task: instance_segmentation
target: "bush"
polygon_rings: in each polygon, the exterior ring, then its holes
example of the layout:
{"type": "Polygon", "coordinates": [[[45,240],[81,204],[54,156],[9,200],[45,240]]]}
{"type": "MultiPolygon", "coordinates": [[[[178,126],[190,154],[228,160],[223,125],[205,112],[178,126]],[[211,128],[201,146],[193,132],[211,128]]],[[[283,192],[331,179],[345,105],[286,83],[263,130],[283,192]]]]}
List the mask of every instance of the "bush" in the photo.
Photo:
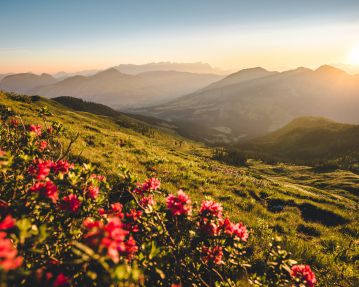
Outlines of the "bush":
{"type": "Polygon", "coordinates": [[[138,184],[127,169],[123,168],[120,174],[110,174],[108,181],[94,165],[80,161],[74,164],[68,161],[72,144],[64,148],[59,139],[64,132],[61,124],[47,122],[48,111],[45,107],[38,112],[43,121],[43,126],[37,124],[25,125],[22,120],[8,109],[3,109],[0,130],[0,216],[0,284],[7,286],[215,286],[312,286],[317,281],[309,266],[297,265],[286,251],[282,250],[277,238],[267,251],[268,259],[260,269],[254,270],[247,248],[247,242],[253,234],[241,223],[233,223],[224,213],[221,205],[210,199],[204,200],[198,209],[193,207],[189,196],[182,191],[167,196],[165,202],[161,200],[160,181],[154,177],[138,184]]]}

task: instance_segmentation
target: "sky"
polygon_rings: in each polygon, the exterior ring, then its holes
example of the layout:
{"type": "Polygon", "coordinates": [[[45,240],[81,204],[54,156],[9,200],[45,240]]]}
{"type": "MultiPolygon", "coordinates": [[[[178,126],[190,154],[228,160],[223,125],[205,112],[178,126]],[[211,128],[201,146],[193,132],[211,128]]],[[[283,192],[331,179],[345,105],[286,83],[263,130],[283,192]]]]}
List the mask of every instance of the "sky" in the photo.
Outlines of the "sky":
{"type": "Polygon", "coordinates": [[[60,1],[40,0],[0,0],[0,73],[18,72],[53,73],[60,71],[72,72],[90,69],[102,69],[116,65],[129,63],[138,64],[163,61],[184,62],[204,62],[226,70],[235,70],[258,66],[273,70],[285,70],[301,66],[315,68],[323,64],[339,64],[345,67],[359,67],[359,0],[261,0],[127,0],[64,0],[60,1]]]}

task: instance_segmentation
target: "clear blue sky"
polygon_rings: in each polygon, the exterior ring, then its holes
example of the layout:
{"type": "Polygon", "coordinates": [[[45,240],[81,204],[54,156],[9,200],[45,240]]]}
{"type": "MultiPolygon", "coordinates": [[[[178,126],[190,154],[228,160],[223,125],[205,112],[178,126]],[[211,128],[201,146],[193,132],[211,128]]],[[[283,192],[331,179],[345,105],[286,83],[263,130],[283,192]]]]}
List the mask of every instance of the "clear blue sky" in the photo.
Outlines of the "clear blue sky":
{"type": "Polygon", "coordinates": [[[315,65],[320,63],[312,61],[322,49],[321,61],[344,61],[351,48],[359,42],[359,0],[322,0],[294,0],[249,0],[245,1],[223,0],[178,0],[131,0],[127,1],[115,0],[98,1],[90,0],[35,1],[27,0],[0,0],[0,72],[25,71],[35,71],[78,70],[90,68],[100,68],[127,62],[140,63],[154,61],[203,61],[225,68],[235,69],[245,66],[258,65],[260,60],[266,65],[275,68],[298,65],[297,60],[307,57],[308,61],[302,65],[315,65]],[[300,52],[307,45],[309,50],[300,52]],[[274,59],[282,55],[284,59],[274,59]],[[342,42],[342,46],[337,43],[342,42]]]}

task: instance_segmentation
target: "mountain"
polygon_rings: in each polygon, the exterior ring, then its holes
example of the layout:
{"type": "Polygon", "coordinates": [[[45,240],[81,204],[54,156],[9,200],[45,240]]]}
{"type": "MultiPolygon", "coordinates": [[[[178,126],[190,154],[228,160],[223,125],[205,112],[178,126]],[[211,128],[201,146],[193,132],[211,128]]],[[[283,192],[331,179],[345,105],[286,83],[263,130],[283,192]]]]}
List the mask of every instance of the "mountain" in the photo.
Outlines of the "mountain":
{"type": "Polygon", "coordinates": [[[224,75],[230,73],[221,69],[215,68],[208,64],[199,62],[197,63],[187,63],[165,62],[158,62],[156,63],[150,63],[141,65],[127,64],[121,64],[114,67],[123,73],[136,75],[142,73],[152,71],[173,71],[194,73],[205,74],[215,74],[224,75]]]}
{"type": "Polygon", "coordinates": [[[90,76],[95,74],[99,72],[100,70],[93,69],[91,70],[86,70],[78,72],[70,73],[63,71],[58,72],[52,75],[55,78],[59,80],[62,80],[69,77],[81,75],[79,76],[90,76]]]}
{"type": "Polygon", "coordinates": [[[0,81],[7,76],[11,74],[0,74],[0,81]]]}
{"type": "Polygon", "coordinates": [[[38,86],[49,85],[56,83],[56,79],[50,75],[44,73],[40,75],[29,73],[19,73],[21,74],[16,74],[5,76],[0,82],[0,89],[6,91],[10,92],[23,93],[27,93],[38,86]]]}
{"type": "Polygon", "coordinates": [[[70,96],[84,99],[84,100],[96,102],[108,105],[116,109],[122,109],[129,108],[134,106],[139,107],[161,102],[172,99],[187,93],[192,92],[207,85],[223,77],[211,74],[199,74],[169,71],[171,72],[148,72],[137,75],[130,75],[122,73],[113,67],[109,69],[90,76],[73,76],[51,85],[42,86],[29,91],[30,94],[37,94],[52,98],[62,96],[70,96]]]}
{"type": "Polygon", "coordinates": [[[242,145],[241,148],[251,152],[251,154],[264,155],[264,157],[287,162],[303,164],[311,164],[330,160],[342,162],[344,159],[349,158],[351,162],[355,162],[359,170],[359,125],[354,125],[338,123],[328,119],[319,117],[301,117],[295,119],[283,127],[262,137],[255,139],[248,143],[242,145]]]}
{"type": "Polygon", "coordinates": [[[143,113],[163,119],[168,120],[177,125],[182,134],[211,143],[220,142],[238,142],[261,136],[282,126],[297,117],[309,115],[314,115],[328,117],[340,122],[359,123],[359,114],[357,110],[359,103],[359,77],[350,75],[339,69],[325,65],[314,71],[306,68],[300,68],[279,73],[267,71],[262,68],[255,68],[242,70],[195,92],[161,105],[154,106],[146,109],[140,109],[136,112],[143,113]]]}

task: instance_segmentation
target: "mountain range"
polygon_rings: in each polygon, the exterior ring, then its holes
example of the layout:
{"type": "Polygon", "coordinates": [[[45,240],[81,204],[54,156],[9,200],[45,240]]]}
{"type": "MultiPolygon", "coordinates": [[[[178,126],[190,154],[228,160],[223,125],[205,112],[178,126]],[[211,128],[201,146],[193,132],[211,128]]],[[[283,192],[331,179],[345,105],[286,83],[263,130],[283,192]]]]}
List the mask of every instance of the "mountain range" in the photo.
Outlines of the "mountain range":
{"type": "Polygon", "coordinates": [[[239,71],[230,75],[195,92],[160,105],[134,111],[169,121],[177,125],[181,133],[189,137],[212,143],[220,142],[231,143],[244,141],[264,135],[279,128],[295,118],[309,115],[327,117],[340,122],[353,123],[359,123],[359,76],[350,75],[339,69],[326,65],[314,70],[303,68],[282,72],[271,72],[259,67],[239,71]]]}
{"type": "Polygon", "coordinates": [[[156,71],[146,72],[136,75],[130,75],[122,73],[113,67],[104,71],[99,72],[94,75],[86,76],[78,75],[59,80],[47,74],[37,75],[29,73],[10,75],[3,78],[0,82],[0,89],[9,92],[14,92],[32,95],[42,95],[50,98],[62,96],[70,96],[105,104],[117,109],[122,109],[135,106],[138,107],[158,103],[178,97],[204,87],[213,82],[223,78],[223,76],[212,74],[201,74],[173,71],[156,71]]]}

